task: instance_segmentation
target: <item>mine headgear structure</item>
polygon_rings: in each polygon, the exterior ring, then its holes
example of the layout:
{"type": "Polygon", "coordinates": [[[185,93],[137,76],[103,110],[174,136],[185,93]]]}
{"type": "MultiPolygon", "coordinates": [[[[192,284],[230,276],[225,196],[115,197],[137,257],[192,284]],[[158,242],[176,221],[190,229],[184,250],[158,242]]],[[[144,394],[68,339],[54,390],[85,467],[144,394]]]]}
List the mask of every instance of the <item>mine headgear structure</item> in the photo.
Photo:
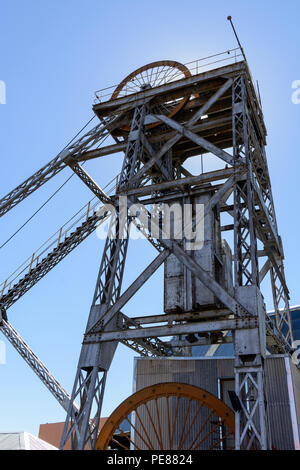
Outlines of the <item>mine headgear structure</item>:
{"type": "MultiPolygon", "coordinates": [[[[27,277],[12,287],[4,286],[0,301],[3,312],[21,296],[67,254],[111,215],[109,232],[106,240],[79,360],[72,395],[64,401],[67,415],[61,446],[71,437],[73,448],[82,449],[87,445],[95,449],[107,374],[119,341],[142,355],[155,357],[186,356],[199,344],[220,344],[226,341],[225,332],[231,331],[235,358],[235,448],[266,448],[270,447],[264,388],[264,360],[266,353],[277,354],[289,353],[292,349],[293,336],[289,312],[289,293],[286,285],[283,262],[284,254],[281,239],[278,233],[265,149],[266,131],[261,107],[247,63],[238,48],[221,54],[185,65],[169,60],[151,63],[140,68],[128,76],[112,91],[108,89],[97,92],[93,110],[99,121],[97,125],[61,152],[58,156],[1,201],[2,214],[6,212],[47,180],[66,167],[70,167],[95,195],[102,207],[87,214],[85,222],[72,234],[61,239],[47,261],[32,263],[27,277]],[[164,314],[131,318],[122,313],[122,308],[157,270],[164,264],[164,314]],[[146,237],[156,250],[155,258],[125,291],[121,290],[130,231],[132,224],[146,237]],[[123,164],[113,195],[106,194],[82,166],[82,162],[119,152],[124,152],[123,164]],[[187,236],[177,237],[175,217],[170,219],[171,233],[169,237],[163,236],[165,215],[176,207],[182,213],[189,207],[193,229],[201,213],[203,231],[201,243],[192,249],[187,236]],[[268,272],[273,293],[275,322],[267,314],[260,286],[268,272]],[[193,175],[185,168],[185,162],[192,157],[208,162],[209,170],[193,175]],[[114,144],[104,145],[104,140],[109,134],[114,144]],[[123,224],[124,201],[128,220],[123,224]],[[131,211],[132,207],[140,207],[140,211],[131,211]],[[156,218],[150,211],[155,206],[156,218]]],[[[3,316],[2,328],[7,324],[3,316]]]]}

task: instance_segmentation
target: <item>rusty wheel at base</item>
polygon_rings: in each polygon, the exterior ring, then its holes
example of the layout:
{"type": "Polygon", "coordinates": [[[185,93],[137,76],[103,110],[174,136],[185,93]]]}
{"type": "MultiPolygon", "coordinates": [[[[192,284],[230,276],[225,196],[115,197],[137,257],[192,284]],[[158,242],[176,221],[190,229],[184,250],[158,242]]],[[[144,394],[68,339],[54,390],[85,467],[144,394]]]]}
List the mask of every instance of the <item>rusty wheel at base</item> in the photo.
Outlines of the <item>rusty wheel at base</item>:
{"type": "Polygon", "coordinates": [[[132,395],[121,403],[106,421],[98,437],[96,451],[111,448],[130,450],[225,450],[234,448],[234,440],[235,420],[233,411],[219,399],[207,391],[192,385],[171,382],[156,384],[142,389],[132,395]],[[126,427],[127,432],[123,432],[126,427]]]}

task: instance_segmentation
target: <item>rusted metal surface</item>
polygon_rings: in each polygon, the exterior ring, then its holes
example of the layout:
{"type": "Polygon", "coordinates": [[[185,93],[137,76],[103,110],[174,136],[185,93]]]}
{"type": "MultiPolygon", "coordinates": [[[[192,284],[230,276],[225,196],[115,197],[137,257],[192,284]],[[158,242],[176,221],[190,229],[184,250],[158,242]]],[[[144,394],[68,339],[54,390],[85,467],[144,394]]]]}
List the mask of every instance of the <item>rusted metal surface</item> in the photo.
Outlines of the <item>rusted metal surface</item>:
{"type": "Polygon", "coordinates": [[[106,421],[99,435],[96,446],[97,450],[107,449],[113,436],[119,428],[125,418],[131,426],[131,435],[129,439],[131,446],[135,449],[146,450],[181,449],[191,449],[196,450],[203,447],[203,443],[208,440],[208,449],[220,448],[220,444],[225,442],[228,437],[233,436],[235,431],[234,414],[230,408],[212,394],[198,387],[180,383],[173,382],[157,384],[141,389],[122,402],[106,421]],[[146,412],[150,425],[147,430],[140,415],[146,412]],[[174,413],[170,413],[170,398],[175,398],[176,403],[174,408],[174,399],[172,403],[174,413]],[[215,431],[219,437],[213,441],[209,438],[215,431]],[[186,406],[182,407],[179,400],[187,399],[186,406]],[[162,427],[166,420],[169,425],[162,427]],[[205,409],[205,414],[199,413],[205,409]],[[192,433],[194,427],[196,431],[192,433]],[[220,433],[223,428],[223,434],[220,433]]]}

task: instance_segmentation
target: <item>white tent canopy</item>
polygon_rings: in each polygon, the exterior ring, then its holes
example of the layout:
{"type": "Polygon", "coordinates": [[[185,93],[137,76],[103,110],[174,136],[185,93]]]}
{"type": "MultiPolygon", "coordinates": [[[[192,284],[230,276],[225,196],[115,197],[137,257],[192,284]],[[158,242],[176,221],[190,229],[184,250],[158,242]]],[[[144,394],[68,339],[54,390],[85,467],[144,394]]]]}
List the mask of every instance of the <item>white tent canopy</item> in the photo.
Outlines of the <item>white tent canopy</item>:
{"type": "Polygon", "coordinates": [[[58,450],[58,449],[45,441],[27,432],[13,432],[11,433],[0,433],[0,450],[58,450]]]}

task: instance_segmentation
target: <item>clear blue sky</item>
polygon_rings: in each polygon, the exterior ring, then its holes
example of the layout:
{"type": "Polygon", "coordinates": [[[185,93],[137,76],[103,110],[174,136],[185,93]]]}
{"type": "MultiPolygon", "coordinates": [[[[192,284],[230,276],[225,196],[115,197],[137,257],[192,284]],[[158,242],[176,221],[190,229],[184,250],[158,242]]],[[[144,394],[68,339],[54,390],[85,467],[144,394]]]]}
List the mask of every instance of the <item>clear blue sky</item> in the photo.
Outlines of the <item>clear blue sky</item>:
{"type": "MultiPolygon", "coordinates": [[[[183,63],[237,46],[226,17],[232,15],[245,49],[254,78],[259,80],[268,135],[267,153],[279,228],[284,243],[286,275],[291,293],[291,304],[300,303],[299,285],[299,227],[298,204],[299,182],[299,135],[300,105],[291,104],[292,82],[300,78],[299,51],[300,2],[291,0],[285,2],[274,0],[234,0],[208,2],[199,0],[106,1],[88,0],[84,2],[77,0],[0,0],[1,23],[0,34],[0,79],[6,82],[8,103],[0,106],[1,159],[0,196],[4,195],[56,155],[92,115],[93,91],[117,83],[136,68],[153,60],[172,59],[183,63]]],[[[93,294],[103,243],[93,234],[12,307],[8,311],[9,319],[67,390],[71,391],[83,334],[93,294]]],[[[7,364],[0,366],[0,432],[24,430],[37,434],[40,423],[65,420],[65,413],[30,369],[6,341],[7,349],[7,364]]],[[[0,271],[1,281],[91,197],[88,190],[74,177],[34,220],[4,248],[0,250],[0,271]]],[[[117,351],[109,376],[103,412],[107,416],[132,390],[133,353],[121,345],[117,351]]],[[[71,174],[66,170],[0,220],[0,244],[71,174]]],[[[162,274],[160,270],[123,311],[129,314],[158,313],[162,311],[162,274]]],[[[124,287],[149,263],[154,254],[146,242],[136,241],[129,251],[124,287]]],[[[122,155],[115,155],[85,165],[102,186],[120,170],[122,155]]],[[[270,294],[267,290],[265,297],[270,308],[270,294]]]]}

